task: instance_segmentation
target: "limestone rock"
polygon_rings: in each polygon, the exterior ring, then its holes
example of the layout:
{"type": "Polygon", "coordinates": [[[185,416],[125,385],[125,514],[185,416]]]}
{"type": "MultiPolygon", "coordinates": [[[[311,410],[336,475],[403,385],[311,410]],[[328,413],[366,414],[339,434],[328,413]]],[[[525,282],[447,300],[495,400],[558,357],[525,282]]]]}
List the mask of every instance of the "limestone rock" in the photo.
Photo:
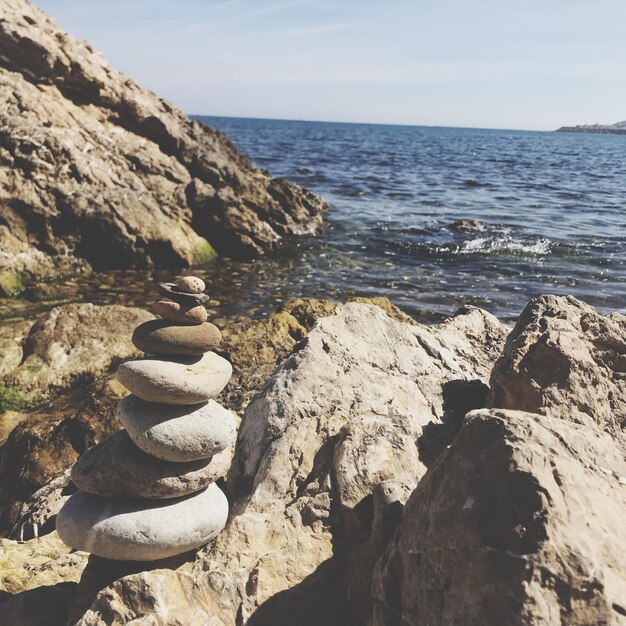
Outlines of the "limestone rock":
{"type": "Polygon", "coordinates": [[[497,362],[492,373],[489,406],[548,414],[571,420],[588,422],[593,420],[605,428],[614,432],[620,431],[626,424],[626,317],[618,313],[602,317],[593,307],[574,298],[548,295],[533,299],[524,310],[508,339],[502,356],[497,362]]]}
{"type": "Polygon", "coordinates": [[[199,359],[191,358],[181,358],[175,361],[152,358],[128,361],[120,365],[117,372],[117,378],[130,392],[148,402],[185,405],[190,405],[205,402],[218,395],[226,385],[232,374],[232,367],[229,362],[213,352],[208,352],[199,359]]]}
{"type": "Polygon", "coordinates": [[[57,530],[61,539],[71,546],[108,559],[148,561],[162,559],[194,549],[207,543],[223,529],[228,516],[228,502],[222,491],[213,482],[203,491],[181,498],[170,500],[155,501],[146,507],[146,500],[122,500],[99,497],[80,491],[71,496],[57,517],[57,530]]]}
{"type": "Polygon", "coordinates": [[[183,463],[174,463],[160,460],[145,453],[134,444],[124,429],[114,433],[82,455],[74,465],[71,474],[72,480],[78,488],[90,494],[119,498],[138,498],[159,499],[180,497],[200,490],[224,475],[228,468],[230,460],[229,452],[218,454],[211,458],[183,463]]]}
{"type": "Polygon", "coordinates": [[[398,624],[462,624],[481,626],[485,624],[622,624],[626,613],[626,576],[622,552],[626,541],[626,451],[621,441],[602,432],[596,425],[577,425],[561,419],[520,412],[491,409],[472,412],[466,418],[462,430],[449,449],[427,473],[406,504],[400,527],[377,566],[372,591],[376,603],[369,623],[375,626],[398,624]]]}
{"type": "Polygon", "coordinates": [[[98,269],[142,265],[181,267],[206,260],[214,253],[209,242],[222,254],[253,255],[277,248],[286,236],[320,231],[325,202],[305,190],[253,168],[224,134],[194,121],[123,74],[112,69],[90,44],[78,41],[61,31],[54,21],[25,0],[4,0],[0,33],[0,96],[3,106],[0,112],[0,250],[17,251],[0,255],[0,269],[19,281],[24,274],[30,279],[66,269],[74,255],[98,269]]]}
{"type": "Polygon", "coordinates": [[[42,537],[36,538],[23,542],[6,539],[0,539],[0,590],[12,594],[17,594],[41,586],[49,586],[64,582],[76,582],[80,579],[81,573],[86,564],[88,555],[83,552],[71,552],[61,540],[55,531],[42,537]]]}
{"type": "Polygon", "coordinates": [[[58,390],[67,389],[78,382],[102,377],[115,359],[124,359],[138,355],[128,336],[128,330],[140,323],[152,318],[151,314],[141,309],[117,305],[97,306],[90,304],[67,304],[52,309],[32,325],[22,344],[22,357],[20,363],[4,376],[3,384],[18,391],[22,403],[40,405],[58,390]]]}
{"type": "Polygon", "coordinates": [[[187,307],[172,301],[157,301],[152,308],[153,312],[164,319],[185,323],[200,324],[207,321],[208,317],[208,312],[202,305],[187,307]]]}
{"type": "Polygon", "coordinates": [[[221,341],[221,333],[216,326],[208,322],[196,325],[182,324],[165,320],[151,320],[138,326],[133,332],[132,341],[135,347],[149,354],[159,355],[186,356],[199,356],[208,351],[216,349],[221,341]]]}
{"type": "Polygon", "coordinates": [[[235,435],[235,420],[232,413],[212,400],[205,404],[194,406],[182,406],[150,403],[131,395],[119,402],[118,415],[132,440],[145,452],[159,459],[176,462],[194,461],[212,456],[224,450],[229,446],[235,435]]]}
{"type": "MultiPolygon", "coordinates": [[[[213,623],[227,625],[248,620],[250,624],[331,624],[330,617],[346,587],[346,572],[354,573],[344,556],[361,547],[372,531],[371,496],[381,481],[392,478],[412,486],[427,469],[419,460],[422,427],[443,414],[443,385],[450,380],[486,380],[505,339],[507,329],[492,316],[478,309],[464,309],[459,315],[435,327],[397,322],[372,305],[352,304],[338,308],[335,315],[318,320],[308,336],[280,366],[245,413],[241,424],[233,465],[227,481],[230,498],[236,502],[229,524],[208,548],[203,549],[189,569],[195,584],[191,591],[194,607],[212,617],[213,623]]],[[[88,615],[98,624],[97,617],[116,610],[115,597],[135,597],[153,578],[148,574],[126,577],[100,593],[88,615]]],[[[370,560],[383,548],[389,529],[379,532],[370,560]]],[[[177,584],[185,574],[168,575],[170,589],[177,584]]],[[[379,514],[378,526],[385,527],[384,515],[379,514]]],[[[163,618],[164,624],[175,624],[174,618],[163,618]]]]}

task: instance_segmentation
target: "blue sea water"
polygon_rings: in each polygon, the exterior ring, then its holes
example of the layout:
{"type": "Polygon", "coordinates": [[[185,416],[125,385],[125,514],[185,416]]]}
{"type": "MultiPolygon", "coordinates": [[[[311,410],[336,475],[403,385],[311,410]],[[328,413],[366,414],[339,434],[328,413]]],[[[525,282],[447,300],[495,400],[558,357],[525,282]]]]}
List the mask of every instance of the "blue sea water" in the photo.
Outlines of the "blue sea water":
{"type": "Polygon", "coordinates": [[[302,295],[340,299],[352,295],[383,295],[414,315],[451,315],[462,303],[476,304],[503,318],[514,319],[532,296],[546,293],[575,295],[604,311],[623,310],[626,305],[626,136],[264,120],[199,116],[205,124],[224,130],[255,165],[324,195],[331,205],[324,234],[303,240],[276,259],[263,259],[244,269],[229,268],[242,278],[237,283],[258,300],[279,301],[302,295]]]}

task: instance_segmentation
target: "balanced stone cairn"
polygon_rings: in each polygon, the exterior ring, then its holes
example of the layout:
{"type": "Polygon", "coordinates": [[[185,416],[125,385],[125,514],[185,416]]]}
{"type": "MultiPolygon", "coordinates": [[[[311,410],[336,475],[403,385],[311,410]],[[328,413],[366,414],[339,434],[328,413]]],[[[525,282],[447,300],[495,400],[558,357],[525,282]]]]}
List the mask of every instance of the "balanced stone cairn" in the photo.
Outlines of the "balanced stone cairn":
{"type": "Polygon", "coordinates": [[[155,561],[200,547],[214,538],[224,527],[228,514],[228,499],[214,482],[226,473],[230,459],[230,446],[236,427],[232,413],[212,400],[227,385],[232,373],[232,365],[213,351],[221,342],[221,334],[217,327],[207,321],[205,286],[200,278],[186,276],[175,283],[161,283],[158,288],[170,300],[157,302],[153,310],[163,318],[145,322],[136,328],[132,337],[133,345],[152,356],[123,363],[117,370],[117,379],[132,393],[118,403],[117,413],[126,429],[116,432],[86,452],[73,466],[70,476],[79,490],[67,500],[57,517],[57,531],[63,541],[72,547],[109,559],[135,561],[155,561]]]}

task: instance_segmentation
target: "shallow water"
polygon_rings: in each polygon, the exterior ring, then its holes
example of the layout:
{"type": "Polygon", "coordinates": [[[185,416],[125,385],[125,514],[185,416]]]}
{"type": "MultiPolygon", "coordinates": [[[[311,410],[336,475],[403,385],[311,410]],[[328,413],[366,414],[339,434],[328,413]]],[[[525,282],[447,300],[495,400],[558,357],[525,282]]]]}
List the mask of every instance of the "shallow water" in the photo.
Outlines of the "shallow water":
{"type": "MultiPolygon", "coordinates": [[[[507,320],[517,316],[530,297],[543,293],[572,294],[605,311],[624,309],[626,302],[626,136],[276,121],[210,117],[202,120],[225,131],[256,164],[325,196],[332,206],[323,236],[302,239],[277,257],[242,264],[222,258],[196,272],[206,279],[215,298],[212,313],[219,317],[243,314],[262,315],[286,300],[300,295],[341,299],[353,295],[384,295],[416,317],[434,319],[454,312],[463,302],[478,305],[507,320]],[[477,220],[459,226],[457,220],[477,220]]],[[[143,272],[104,273],[61,283],[54,298],[41,293],[2,304],[0,316],[15,317],[42,310],[58,302],[79,300],[145,304],[156,297],[152,279],[170,277],[168,272],[143,272]]]]}

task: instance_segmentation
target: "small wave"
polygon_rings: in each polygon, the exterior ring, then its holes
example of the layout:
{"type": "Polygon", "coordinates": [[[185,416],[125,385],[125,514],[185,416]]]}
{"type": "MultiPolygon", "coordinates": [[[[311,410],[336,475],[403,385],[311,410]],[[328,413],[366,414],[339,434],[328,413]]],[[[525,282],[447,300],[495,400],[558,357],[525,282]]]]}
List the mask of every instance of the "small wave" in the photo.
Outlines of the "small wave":
{"type": "Polygon", "coordinates": [[[542,256],[550,254],[554,243],[545,238],[540,238],[533,240],[517,240],[507,236],[503,237],[479,237],[462,242],[458,244],[447,244],[436,248],[438,252],[456,255],[469,255],[498,253],[542,256]]]}

